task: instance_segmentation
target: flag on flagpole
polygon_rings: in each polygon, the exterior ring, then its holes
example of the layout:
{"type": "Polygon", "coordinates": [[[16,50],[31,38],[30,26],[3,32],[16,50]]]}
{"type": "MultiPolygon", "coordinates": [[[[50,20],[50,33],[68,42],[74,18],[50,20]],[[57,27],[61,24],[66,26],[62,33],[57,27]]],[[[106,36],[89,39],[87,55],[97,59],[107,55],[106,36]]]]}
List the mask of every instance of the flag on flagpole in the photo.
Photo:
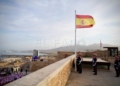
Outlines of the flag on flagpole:
{"type": "Polygon", "coordinates": [[[74,59],[75,63],[75,71],[77,71],[76,64],[76,55],[77,57],[76,52],[77,52],[76,45],[76,29],[79,28],[88,28],[92,27],[95,23],[94,18],[92,16],[88,15],[76,15],[76,9],[75,11],[75,61],[74,59]]]}
{"type": "Polygon", "coordinates": [[[92,16],[88,15],[76,15],[76,29],[79,28],[88,28],[92,27],[95,23],[94,18],[92,16]]]}

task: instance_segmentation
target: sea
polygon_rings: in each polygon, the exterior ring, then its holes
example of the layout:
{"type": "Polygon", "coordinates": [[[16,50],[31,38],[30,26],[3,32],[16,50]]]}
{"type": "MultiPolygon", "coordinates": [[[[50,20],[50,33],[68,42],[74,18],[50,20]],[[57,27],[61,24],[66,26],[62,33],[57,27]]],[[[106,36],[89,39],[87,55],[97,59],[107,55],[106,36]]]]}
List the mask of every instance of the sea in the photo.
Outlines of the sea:
{"type": "MultiPolygon", "coordinates": [[[[14,55],[12,56],[21,55],[31,55],[32,57],[33,53],[29,52],[0,52],[0,57],[3,57],[9,55],[14,55]]],[[[39,56],[47,55],[48,54],[39,53],[39,56]]]]}

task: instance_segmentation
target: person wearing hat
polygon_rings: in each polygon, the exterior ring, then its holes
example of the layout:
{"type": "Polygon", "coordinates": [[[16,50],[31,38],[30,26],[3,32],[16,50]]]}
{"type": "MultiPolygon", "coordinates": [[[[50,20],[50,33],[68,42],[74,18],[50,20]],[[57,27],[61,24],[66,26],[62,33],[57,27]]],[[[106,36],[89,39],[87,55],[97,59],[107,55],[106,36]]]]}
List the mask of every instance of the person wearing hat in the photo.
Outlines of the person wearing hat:
{"type": "MultiPolygon", "coordinates": [[[[93,51],[92,56],[92,67],[94,62],[94,55],[95,53],[93,51]]],[[[95,71],[94,68],[93,66],[93,71],[94,72],[95,71]]]]}
{"type": "Polygon", "coordinates": [[[118,65],[119,77],[120,75],[120,55],[118,56],[119,58],[118,65]]]}
{"type": "Polygon", "coordinates": [[[119,68],[118,70],[119,66],[119,63],[118,65],[119,61],[119,57],[116,56],[115,58],[114,65],[115,70],[116,74],[116,77],[119,77],[119,68]]]}
{"type": "Polygon", "coordinates": [[[82,54],[79,52],[77,55],[76,61],[77,71],[80,73],[82,73],[82,54]]]}
{"type": "Polygon", "coordinates": [[[93,53],[93,56],[92,63],[94,75],[97,75],[97,54],[93,53]]]}
{"type": "Polygon", "coordinates": [[[78,57],[80,52],[77,52],[76,61],[76,68],[78,73],[79,69],[79,67],[78,69],[79,65],[79,58],[78,57]]]}

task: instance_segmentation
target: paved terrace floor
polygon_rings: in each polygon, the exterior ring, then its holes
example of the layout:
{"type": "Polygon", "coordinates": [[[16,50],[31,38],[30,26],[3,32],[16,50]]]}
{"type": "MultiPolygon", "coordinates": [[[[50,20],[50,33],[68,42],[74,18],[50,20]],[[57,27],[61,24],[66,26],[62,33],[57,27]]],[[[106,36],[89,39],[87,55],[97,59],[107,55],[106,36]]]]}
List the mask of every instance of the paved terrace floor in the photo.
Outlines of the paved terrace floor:
{"type": "Polygon", "coordinates": [[[97,75],[93,75],[92,69],[90,68],[83,68],[83,70],[82,74],[80,74],[74,71],[74,69],[72,69],[72,71],[68,80],[66,86],[120,86],[120,77],[115,77],[115,73],[113,65],[111,65],[110,70],[102,69],[98,69],[98,74],[97,75]]]}

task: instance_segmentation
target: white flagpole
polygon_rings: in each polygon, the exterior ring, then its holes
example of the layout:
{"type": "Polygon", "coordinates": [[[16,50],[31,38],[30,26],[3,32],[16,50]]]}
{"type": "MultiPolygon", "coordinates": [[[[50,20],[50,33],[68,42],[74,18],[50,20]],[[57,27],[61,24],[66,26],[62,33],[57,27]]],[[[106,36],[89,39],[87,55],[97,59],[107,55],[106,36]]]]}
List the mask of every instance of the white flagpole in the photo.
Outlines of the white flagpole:
{"type": "Polygon", "coordinates": [[[75,73],[77,71],[76,66],[76,9],[75,11],[75,60],[74,58],[75,64],[75,73]]]}
{"type": "Polygon", "coordinates": [[[101,49],[101,38],[100,40],[100,51],[101,49]]]}
{"type": "Polygon", "coordinates": [[[100,56],[102,57],[101,53],[101,49],[102,45],[101,42],[101,38],[100,40],[100,56]]]}

